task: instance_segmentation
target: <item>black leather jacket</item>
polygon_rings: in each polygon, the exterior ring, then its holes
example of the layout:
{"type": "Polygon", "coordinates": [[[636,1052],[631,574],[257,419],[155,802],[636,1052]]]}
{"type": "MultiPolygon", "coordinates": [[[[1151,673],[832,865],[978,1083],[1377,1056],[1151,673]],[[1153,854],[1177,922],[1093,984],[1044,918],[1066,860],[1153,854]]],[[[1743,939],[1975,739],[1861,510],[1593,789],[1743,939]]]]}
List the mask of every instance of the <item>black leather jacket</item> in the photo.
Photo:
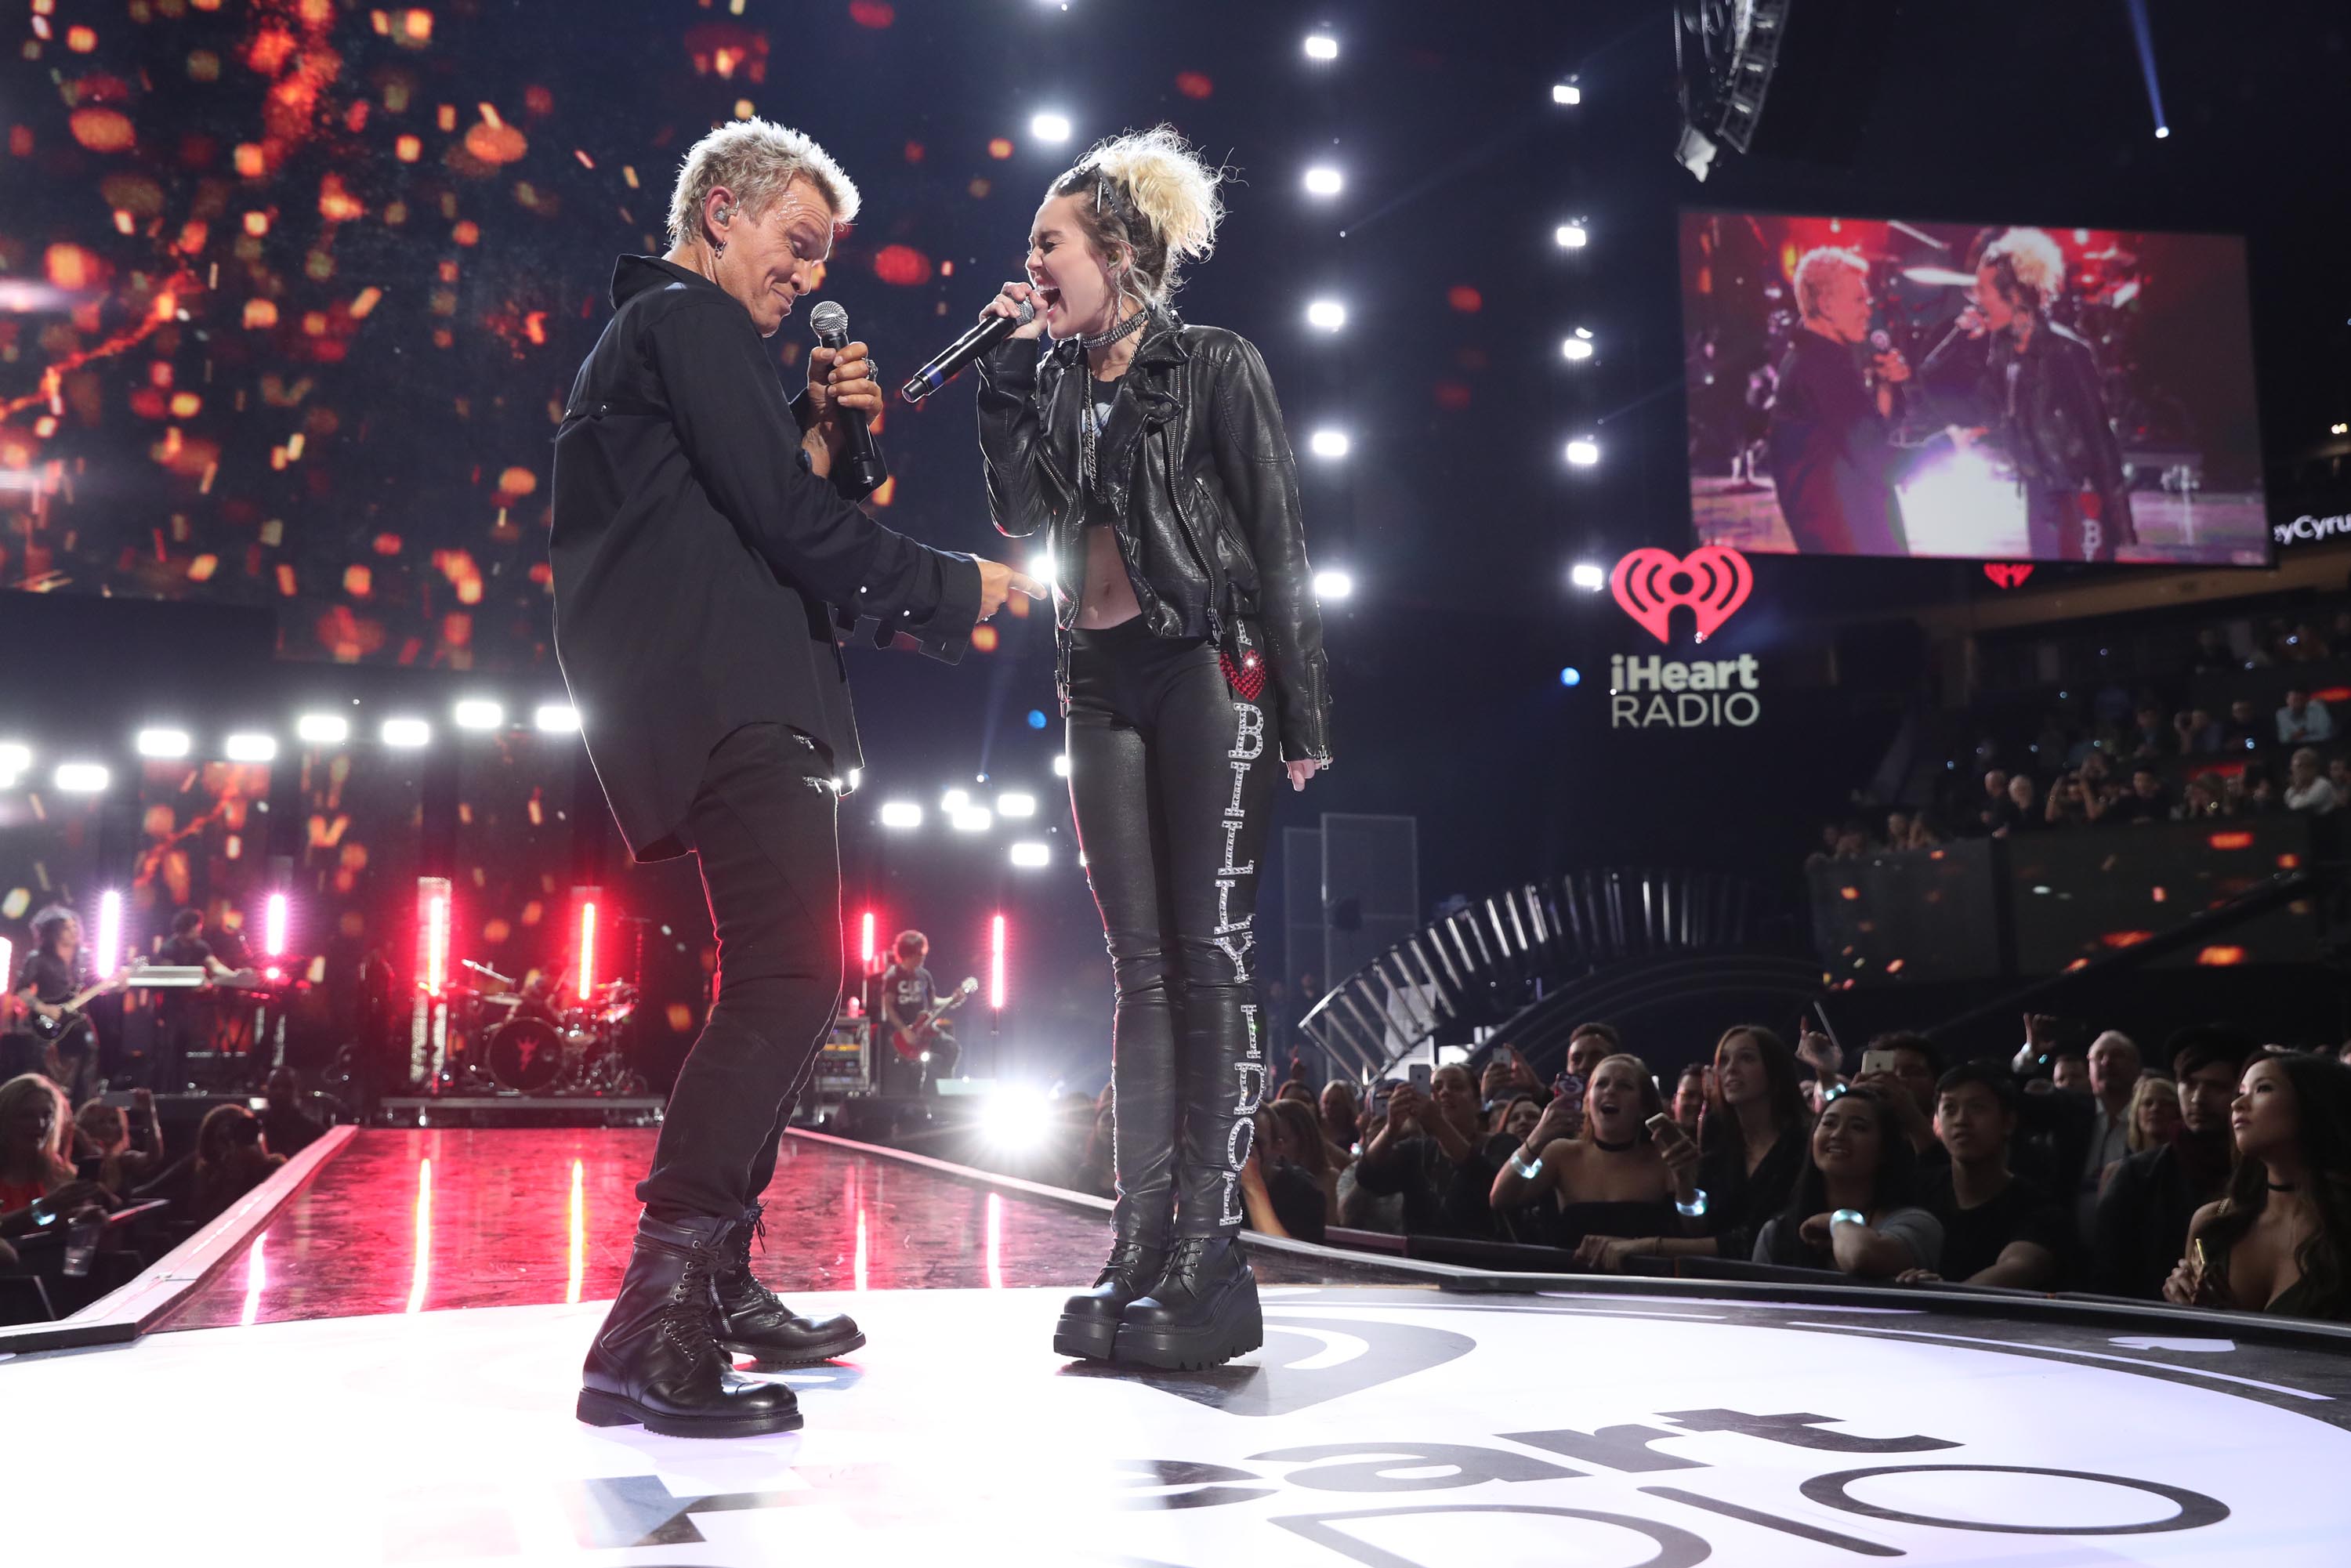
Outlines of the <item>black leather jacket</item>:
{"type": "Polygon", "coordinates": [[[1956,336],[1928,357],[1917,376],[1940,417],[1986,427],[2025,484],[2069,494],[2086,488],[2101,495],[2122,543],[2135,542],[2122,452],[2106,413],[2095,352],[2087,341],[2044,319],[2037,322],[2022,351],[2006,331],[1979,340],[1956,336]]]}
{"type": "Polygon", "coordinates": [[[1077,614],[1088,522],[1113,525],[1147,625],[1159,637],[1210,639],[1228,652],[1244,645],[1261,649],[1276,699],[1278,730],[1286,758],[1331,760],[1330,687],[1322,626],[1306,552],[1295,463],[1266,365],[1251,343],[1227,329],[1186,325],[1163,308],[1156,309],[1119,389],[1097,450],[1102,492],[1089,506],[1078,494],[1081,402],[1088,394],[1089,371],[1075,340],[1040,350],[1036,340],[1008,340],[979,361],[978,422],[992,518],[1001,533],[1022,538],[1045,529],[1056,561],[1061,698],[1066,712],[1068,631],[1077,614]]]}

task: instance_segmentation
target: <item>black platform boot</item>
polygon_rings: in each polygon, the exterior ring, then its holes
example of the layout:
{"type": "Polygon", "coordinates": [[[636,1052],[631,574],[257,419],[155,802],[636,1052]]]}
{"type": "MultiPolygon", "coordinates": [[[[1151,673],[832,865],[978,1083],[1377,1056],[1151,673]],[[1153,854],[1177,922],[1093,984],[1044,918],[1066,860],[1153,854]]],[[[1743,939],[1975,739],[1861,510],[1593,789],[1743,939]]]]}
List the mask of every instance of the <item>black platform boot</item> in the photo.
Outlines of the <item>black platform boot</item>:
{"type": "MultiPolygon", "coordinates": [[[[1123,1312],[1115,1340],[1115,1361],[1176,1370],[1217,1365],[1262,1344],[1262,1322],[1255,1281],[1238,1239],[1243,1215],[1238,1186],[1268,1080],[1253,990],[1244,977],[1223,980],[1192,979],[1184,989],[1179,1072],[1181,1097],[1175,1182],[1176,1234],[1163,1274],[1123,1312]]],[[[1218,974],[1217,957],[1196,952],[1188,960],[1193,975],[1218,974]]]]}
{"type": "Polygon", "coordinates": [[[1120,1363],[1169,1369],[1195,1370],[1217,1365],[1259,1348],[1263,1341],[1262,1319],[1255,1281],[1236,1232],[1215,1235],[1178,1237],[1174,1243],[1165,1269],[1145,1295],[1126,1306],[1115,1334],[1115,1360],[1120,1363]]]}
{"type": "Polygon", "coordinates": [[[717,1319],[716,1336],[722,1351],[754,1357],[761,1366],[809,1365],[850,1354],[867,1342],[854,1320],[840,1313],[815,1319],[796,1314],[754,1275],[749,1253],[754,1237],[764,1238],[763,1206],[755,1202],[727,1228],[715,1281],[717,1319]]]}
{"type": "Polygon", "coordinates": [[[1151,1288],[1164,1271],[1169,1247],[1164,1236],[1147,1237],[1143,1226],[1120,1217],[1112,1254],[1092,1289],[1067,1298],[1053,1339],[1055,1354],[1082,1360],[1109,1361],[1114,1358],[1116,1338],[1124,1309],[1151,1288]]]}
{"type": "Polygon", "coordinates": [[[722,1263],[721,1249],[732,1220],[705,1216],[671,1223],[642,1216],[630,1263],[618,1296],[589,1350],[576,1410],[580,1420],[600,1427],[636,1423],[659,1435],[684,1437],[732,1437],[794,1430],[802,1425],[793,1391],[780,1384],[737,1378],[714,1336],[716,1308],[713,1281],[722,1263]]]}

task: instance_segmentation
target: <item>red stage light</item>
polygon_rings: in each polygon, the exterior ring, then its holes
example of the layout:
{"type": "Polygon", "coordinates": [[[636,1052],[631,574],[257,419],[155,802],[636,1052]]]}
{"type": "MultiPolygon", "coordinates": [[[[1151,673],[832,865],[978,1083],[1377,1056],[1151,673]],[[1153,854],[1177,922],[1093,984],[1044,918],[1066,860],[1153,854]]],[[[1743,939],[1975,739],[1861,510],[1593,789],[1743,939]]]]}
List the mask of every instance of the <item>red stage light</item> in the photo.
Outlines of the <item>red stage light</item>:
{"type": "Polygon", "coordinates": [[[577,994],[584,999],[592,993],[595,984],[597,901],[590,896],[583,899],[580,904],[580,915],[577,994]]]}
{"type": "Polygon", "coordinates": [[[2203,966],[2231,966],[2244,963],[2247,952],[2242,946],[2210,946],[2199,950],[2196,962],[2203,966]]]}
{"type": "Polygon", "coordinates": [[[862,913],[860,948],[862,970],[866,973],[872,972],[876,952],[877,916],[873,911],[868,910],[862,913]]]}
{"type": "Polygon", "coordinates": [[[421,877],[418,885],[418,947],[416,971],[418,988],[433,998],[441,997],[446,985],[451,921],[451,884],[446,878],[421,877]]]}
{"type": "Polygon", "coordinates": [[[998,914],[992,918],[989,992],[989,1004],[992,1009],[1000,1010],[1006,1004],[1006,973],[1007,922],[1004,915],[998,914]]]}
{"type": "Polygon", "coordinates": [[[2253,841],[2253,834],[2248,831],[2221,831],[2210,834],[2207,841],[2212,849],[2223,851],[2241,850],[2251,847],[2253,841]]]}
{"type": "Polygon", "coordinates": [[[274,958],[282,957],[287,951],[288,934],[288,897],[281,892],[269,894],[266,906],[264,951],[266,956],[274,958]]]}

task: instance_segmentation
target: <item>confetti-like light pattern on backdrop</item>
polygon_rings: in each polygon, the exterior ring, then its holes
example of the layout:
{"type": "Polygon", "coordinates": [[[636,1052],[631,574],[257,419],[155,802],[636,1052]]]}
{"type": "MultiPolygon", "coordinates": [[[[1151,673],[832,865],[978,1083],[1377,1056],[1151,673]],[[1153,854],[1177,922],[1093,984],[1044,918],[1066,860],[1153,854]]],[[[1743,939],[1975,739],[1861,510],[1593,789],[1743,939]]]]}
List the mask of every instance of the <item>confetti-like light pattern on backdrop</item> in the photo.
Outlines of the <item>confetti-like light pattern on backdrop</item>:
{"type": "MultiPolygon", "coordinates": [[[[611,255],[664,248],[660,234],[674,163],[712,115],[752,115],[768,81],[769,37],[736,0],[708,0],[647,21],[669,56],[643,62],[626,113],[513,22],[455,7],[348,5],[332,0],[132,0],[116,6],[32,0],[17,52],[56,85],[4,110],[8,176],[35,199],[0,213],[0,588],[272,605],[286,656],[486,670],[539,665],[550,657],[547,528],[550,440],[571,375],[610,311],[604,284],[611,255]]],[[[887,286],[937,288],[954,264],[879,234],[833,257],[887,286]]],[[[890,29],[893,8],[860,3],[847,12],[856,29],[890,29]]],[[[965,149],[975,170],[1010,152],[1008,143],[965,149]]],[[[957,190],[983,201],[992,183],[977,176],[957,190]]],[[[1205,97],[1207,78],[1187,72],[1181,92],[1205,97]]],[[[904,164],[921,166],[931,151],[907,141],[904,164]]],[[[800,347],[788,335],[776,347],[789,367],[800,347]]]]}

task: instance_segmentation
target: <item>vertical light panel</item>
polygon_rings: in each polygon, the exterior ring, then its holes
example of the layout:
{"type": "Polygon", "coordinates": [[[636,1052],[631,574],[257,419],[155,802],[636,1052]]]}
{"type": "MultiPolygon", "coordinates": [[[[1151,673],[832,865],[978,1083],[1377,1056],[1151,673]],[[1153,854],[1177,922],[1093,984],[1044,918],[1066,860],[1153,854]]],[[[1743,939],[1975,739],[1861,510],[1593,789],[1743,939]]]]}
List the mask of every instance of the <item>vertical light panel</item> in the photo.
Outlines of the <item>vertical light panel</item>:
{"type": "Polygon", "coordinates": [[[872,971],[876,949],[876,929],[877,920],[875,913],[870,909],[863,912],[861,917],[861,957],[862,972],[869,973],[872,971]]]}
{"type": "Polygon", "coordinates": [[[420,877],[418,883],[418,943],[416,972],[419,986],[429,997],[439,998],[446,986],[451,922],[451,883],[447,878],[420,877]]]}
{"type": "Polygon", "coordinates": [[[576,891],[579,911],[577,993],[583,1001],[591,994],[597,980],[597,925],[601,889],[584,888],[576,891]]]}
{"type": "Polygon", "coordinates": [[[92,977],[101,980],[110,977],[120,966],[122,952],[122,900],[119,891],[109,890],[101,894],[94,945],[89,955],[92,977]]]}
{"type": "Polygon", "coordinates": [[[287,893],[278,892],[268,894],[265,913],[264,950],[266,956],[273,959],[282,958],[287,951],[289,903],[287,893]]]}
{"type": "Polygon", "coordinates": [[[4,936],[0,936],[0,988],[13,984],[15,977],[13,964],[13,944],[4,936]]]}
{"type": "Polygon", "coordinates": [[[989,995],[989,1006],[995,1009],[1001,1009],[1006,1004],[1006,972],[1007,919],[1001,913],[992,918],[989,995]]]}

